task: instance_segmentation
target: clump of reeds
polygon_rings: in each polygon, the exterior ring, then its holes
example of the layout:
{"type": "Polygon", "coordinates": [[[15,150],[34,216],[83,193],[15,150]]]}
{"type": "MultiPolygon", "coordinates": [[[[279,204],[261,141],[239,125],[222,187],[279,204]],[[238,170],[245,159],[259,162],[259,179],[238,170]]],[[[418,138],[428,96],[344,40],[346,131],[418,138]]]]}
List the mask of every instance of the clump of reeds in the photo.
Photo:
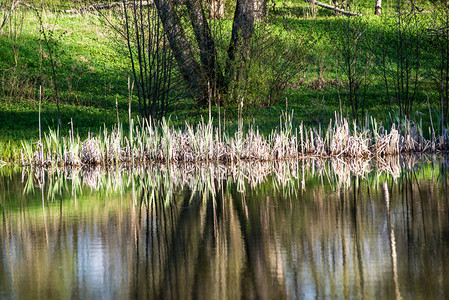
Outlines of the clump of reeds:
{"type": "Polygon", "coordinates": [[[83,141],[70,132],[68,137],[61,136],[58,131],[50,131],[37,144],[23,143],[22,158],[22,165],[47,166],[113,165],[122,164],[144,164],[150,162],[160,162],[164,163],[175,162],[233,162],[245,160],[269,161],[311,156],[316,157],[337,157],[370,158],[376,156],[382,157],[401,153],[434,152],[449,150],[449,136],[447,132],[436,138],[434,133],[429,140],[424,137],[422,128],[408,120],[392,125],[390,130],[386,129],[374,119],[368,117],[363,127],[338,116],[329,123],[326,130],[305,127],[302,123],[295,127],[291,115],[283,114],[279,127],[275,129],[267,137],[252,125],[244,133],[241,125],[235,134],[231,135],[214,126],[209,122],[201,121],[196,126],[186,123],[184,129],[176,129],[164,120],[159,123],[139,119],[135,125],[131,120],[129,133],[125,133],[119,124],[110,132],[106,129],[96,135],[89,134],[88,138],[83,141]]]}

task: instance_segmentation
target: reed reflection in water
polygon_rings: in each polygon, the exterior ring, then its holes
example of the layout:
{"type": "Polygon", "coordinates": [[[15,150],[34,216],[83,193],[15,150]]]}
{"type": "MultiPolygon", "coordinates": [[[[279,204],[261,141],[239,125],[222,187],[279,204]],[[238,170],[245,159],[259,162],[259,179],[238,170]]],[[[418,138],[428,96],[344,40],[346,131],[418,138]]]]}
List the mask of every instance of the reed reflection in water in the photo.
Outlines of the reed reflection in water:
{"type": "Polygon", "coordinates": [[[221,299],[253,298],[270,299],[303,298],[346,298],[353,297],[406,299],[411,298],[447,298],[449,293],[449,264],[445,259],[448,254],[449,230],[447,184],[448,163],[445,158],[397,158],[393,160],[367,163],[313,160],[231,166],[158,166],[137,170],[77,170],[29,171],[0,177],[2,221],[0,227],[0,298],[140,298],[163,299],[221,299]]]}

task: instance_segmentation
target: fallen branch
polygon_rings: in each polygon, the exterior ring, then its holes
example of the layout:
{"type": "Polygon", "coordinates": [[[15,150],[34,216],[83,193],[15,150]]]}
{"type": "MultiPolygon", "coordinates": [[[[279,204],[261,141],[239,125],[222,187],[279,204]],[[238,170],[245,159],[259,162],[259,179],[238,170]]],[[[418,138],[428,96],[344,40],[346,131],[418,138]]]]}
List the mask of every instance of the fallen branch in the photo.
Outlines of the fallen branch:
{"type": "Polygon", "coordinates": [[[310,0],[305,0],[306,2],[313,3],[318,6],[335,11],[347,16],[357,16],[361,17],[363,15],[361,14],[352,12],[341,9],[334,6],[329,5],[318,1],[310,0]]]}
{"type": "MultiPolygon", "coordinates": [[[[59,13],[72,14],[77,14],[94,11],[108,9],[112,9],[112,8],[125,5],[130,6],[136,5],[139,6],[149,6],[153,5],[153,1],[145,1],[137,2],[133,1],[129,1],[127,2],[116,2],[101,4],[97,4],[91,5],[87,7],[77,9],[61,10],[57,10],[55,11],[59,13]]],[[[27,3],[20,1],[22,2],[18,2],[18,4],[33,10],[38,10],[38,8],[27,3]]]]}

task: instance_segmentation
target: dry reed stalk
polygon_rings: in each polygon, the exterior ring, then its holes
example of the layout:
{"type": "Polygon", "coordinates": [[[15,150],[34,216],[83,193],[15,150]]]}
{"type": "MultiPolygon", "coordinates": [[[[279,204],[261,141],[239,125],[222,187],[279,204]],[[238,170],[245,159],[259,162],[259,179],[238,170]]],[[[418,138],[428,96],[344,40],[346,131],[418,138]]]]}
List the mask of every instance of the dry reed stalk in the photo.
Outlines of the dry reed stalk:
{"type": "Polygon", "coordinates": [[[125,135],[120,124],[110,132],[106,130],[96,136],[90,136],[82,142],[79,137],[74,137],[72,130],[68,137],[61,137],[58,131],[52,131],[34,146],[24,142],[22,152],[22,164],[38,166],[58,165],[63,166],[93,165],[144,164],[151,162],[175,163],[182,162],[210,162],[214,161],[232,163],[249,160],[261,161],[282,160],[310,156],[318,157],[359,158],[381,157],[403,153],[444,151],[449,149],[449,136],[446,129],[440,137],[427,140],[423,137],[421,128],[407,119],[399,125],[393,124],[389,133],[373,119],[366,118],[365,130],[353,123],[351,127],[348,120],[336,115],[334,123],[330,122],[326,130],[307,128],[301,123],[299,127],[299,141],[298,137],[298,128],[293,128],[291,116],[286,114],[281,118],[280,127],[266,137],[252,127],[244,134],[242,122],[239,120],[239,128],[234,136],[220,135],[220,128],[214,128],[211,122],[200,121],[195,127],[186,123],[184,130],[172,128],[165,119],[158,125],[152,121],[140,120],[136,123],[132,122],[129,135],[125,135]]]}

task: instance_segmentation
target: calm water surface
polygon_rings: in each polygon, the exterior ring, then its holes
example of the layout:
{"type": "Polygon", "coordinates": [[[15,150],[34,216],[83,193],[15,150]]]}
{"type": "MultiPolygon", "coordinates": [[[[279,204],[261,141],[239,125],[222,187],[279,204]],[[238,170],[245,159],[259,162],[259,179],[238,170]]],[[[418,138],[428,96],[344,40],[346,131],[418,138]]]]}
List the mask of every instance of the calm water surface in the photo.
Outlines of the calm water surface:
{"type": "Polygon", "coordinates": [[[378,299],[449,298],[449,202],[447,190],[447,158],[434,158],[398,158],[382,162],[304,161],[276,164],[257,164],[228,167],[222,166],[157,166],[135,170],[37,170],[0,169],[0,299],[124,299],[133,298],[164,299],[247,299],[374,298],[378,299]]]}

